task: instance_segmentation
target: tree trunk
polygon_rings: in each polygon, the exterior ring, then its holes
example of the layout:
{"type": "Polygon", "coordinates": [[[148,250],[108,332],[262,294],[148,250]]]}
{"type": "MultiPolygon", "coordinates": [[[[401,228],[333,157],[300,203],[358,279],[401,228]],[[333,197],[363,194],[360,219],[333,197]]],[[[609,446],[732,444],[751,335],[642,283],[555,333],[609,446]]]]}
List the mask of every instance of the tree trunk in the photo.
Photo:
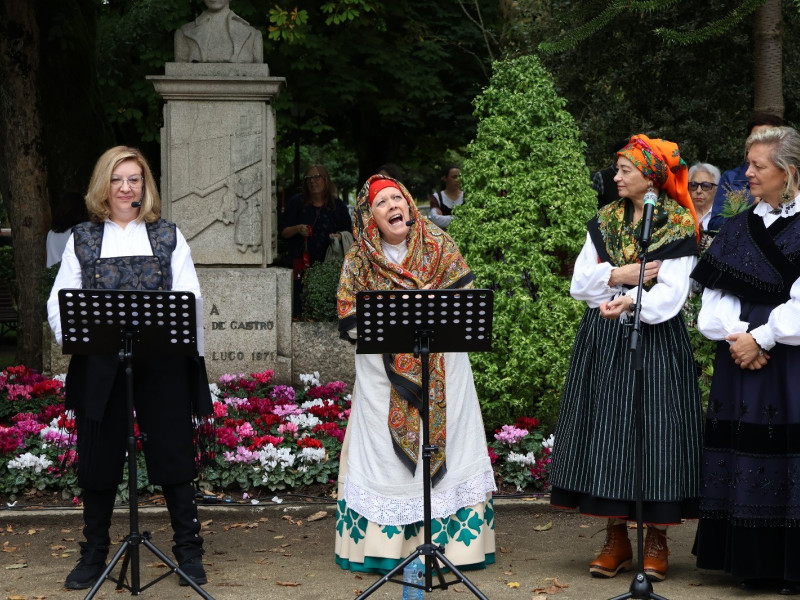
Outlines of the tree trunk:
{"type": "Polygon", "coordinates": [[[41,369],[43,304],[39,292],[39,284],[45,264],[45,243],[50,214],[46,165],[43,157],[42,136],[36,83],[39,70],[39,33],[35,17],[35,3],[28,0],[0,0],[0,137],[0,192],[3,196],[12,230],[15,268],[18,291],[18,335],[16,362],[41,369]]]}
{"type": "Polygon", "coordinates": [[[754,111],[773,114],[783,117],[784,109],[782,69],[782,50],[783,26],[780,0],[768,0],[756,10],[754,22],[754,72],[755,76],[754,111]]]}

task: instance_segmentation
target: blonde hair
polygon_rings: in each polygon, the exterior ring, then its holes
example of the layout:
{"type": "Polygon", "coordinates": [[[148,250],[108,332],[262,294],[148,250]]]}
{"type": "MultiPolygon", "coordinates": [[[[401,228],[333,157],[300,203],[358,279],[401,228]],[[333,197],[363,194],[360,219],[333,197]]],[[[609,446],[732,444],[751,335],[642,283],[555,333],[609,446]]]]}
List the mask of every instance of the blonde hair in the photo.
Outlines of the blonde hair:
{"type": "Polygon", "coordinates": [[[103,222],[110,217],[109,199],[112,174],[119,164],[127,160],[134,160],[141,169],[144,180],[143,193],[141,199],[142,204],[137,221],[154,222],[160,218],[161,212],[161,200],[149,164],[141,152],[135,148],[124,146],[116,146],[103,153],[96,163],[85,198],[86,206],[92,221],[103,222]]]}
{"type": "Polygon", "coordinates": [[[796,194],[800,188],[800,134],[793,128],[786,126],[765,128],[750,135],[746,140],[745,153],[745,158],[754,144],[763,144],[769,146],[769,157],[773,164],[786,173],[787,179],[784,191],[792,195],[796,194]]]}

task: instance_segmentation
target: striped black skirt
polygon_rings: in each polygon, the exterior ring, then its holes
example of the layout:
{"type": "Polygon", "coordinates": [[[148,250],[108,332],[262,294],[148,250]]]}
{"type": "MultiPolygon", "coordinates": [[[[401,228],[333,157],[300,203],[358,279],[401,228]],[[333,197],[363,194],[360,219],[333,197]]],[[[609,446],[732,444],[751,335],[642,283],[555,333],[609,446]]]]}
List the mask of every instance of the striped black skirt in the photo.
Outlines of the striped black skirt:
{"type": "MultiPolygon", "coordinates": [[[[626,519],[635,519],[636,479],[636,442],[634,369],[627,328],[620,321],[603,319],[597,308],[586,310],[576,336],[557,423],[550,475],[552,505],[578,509],[585,514],[626,519]]],[[[642,488],[645,522],[660,524],[680,523],[681,518],[697,518],[702,431],[702,412],[693,355],[683,317],[679,314],[666,322],[654,325],[642,324],[641,339],[643,362],[642,398],[644,409],[642,488]]]]}

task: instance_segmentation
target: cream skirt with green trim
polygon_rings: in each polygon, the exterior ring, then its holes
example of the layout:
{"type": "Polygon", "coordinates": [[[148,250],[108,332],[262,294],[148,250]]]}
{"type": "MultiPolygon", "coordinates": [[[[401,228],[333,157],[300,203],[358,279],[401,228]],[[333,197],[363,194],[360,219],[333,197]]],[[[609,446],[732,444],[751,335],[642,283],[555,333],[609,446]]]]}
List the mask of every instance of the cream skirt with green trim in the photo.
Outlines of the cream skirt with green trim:
{"type": "MultiPolygon", "coordinates": [[[[424,542],[424,530],[422,522],[404,526],[382,525],[369,521],[348,507],[344,499],[337,501],[337,516],[335,545],[336,561],[342,568],[354,571],[386,574],[424,542]]],[[[446,519],[432,519],[432,542],[444,547],[445,557],[456,566],[463,570],[481,569],[495,561],[494,510],[491,500],[471,507],[464,507],[446,519]]]]}

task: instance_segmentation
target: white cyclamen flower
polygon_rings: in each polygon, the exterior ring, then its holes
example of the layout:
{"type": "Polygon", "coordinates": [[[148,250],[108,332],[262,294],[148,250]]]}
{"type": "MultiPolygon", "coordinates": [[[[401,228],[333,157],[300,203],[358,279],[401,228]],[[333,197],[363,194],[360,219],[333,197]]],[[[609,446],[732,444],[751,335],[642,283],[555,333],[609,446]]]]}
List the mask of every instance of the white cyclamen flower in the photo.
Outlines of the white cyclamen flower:
{"type": "Polygon", "coordinates": [[[266,483],[269,472],[276,469],[280,470],[284,470],[293,466],[296,458],[288,448],[284,448],[276,449],[272,444],[268,444],[257,452],[258,456],[258,461],[265,470],[264,479],[266,483]]]}
{"type": "Polygon", "coordinates": [[[305,387],[307,389],[313,386],[320,385],[319,372],[316,371],[312,374],[300,374],[299,378],[305,387]]]}
{"type": "Polygon", "coordinates": [[[287,417],[287,421],[296,425],[297,425],[298,429],[306,429],[310,430],[314,427],[322,422],[319,418],[312,414],[301,414],[299,415],[290,415],[287,417]]]}
{"type": "Polygon", "coordinates": [[[508,463],[517,463],[522,465],[526,467],[535,465],[536,461],[533,451],[523,455],[519,453],[510,452],[507,457],[508,463]]]}
{"type": "Polygon", "coordinates": [[[27,452],[8,462],[8,467],[11,468],[21,470],[32,470],[36,473],[40,473],[54,464],[46,456],[37,456],[29,452],[27,452]]]}
{"type": "Polygon", "coordinates": [[[326,450],[323,448],[303,448],[300,453],[299,456],[302,461],[309,463],[320,463],[325,459],[326,455],[326,450]]]}

